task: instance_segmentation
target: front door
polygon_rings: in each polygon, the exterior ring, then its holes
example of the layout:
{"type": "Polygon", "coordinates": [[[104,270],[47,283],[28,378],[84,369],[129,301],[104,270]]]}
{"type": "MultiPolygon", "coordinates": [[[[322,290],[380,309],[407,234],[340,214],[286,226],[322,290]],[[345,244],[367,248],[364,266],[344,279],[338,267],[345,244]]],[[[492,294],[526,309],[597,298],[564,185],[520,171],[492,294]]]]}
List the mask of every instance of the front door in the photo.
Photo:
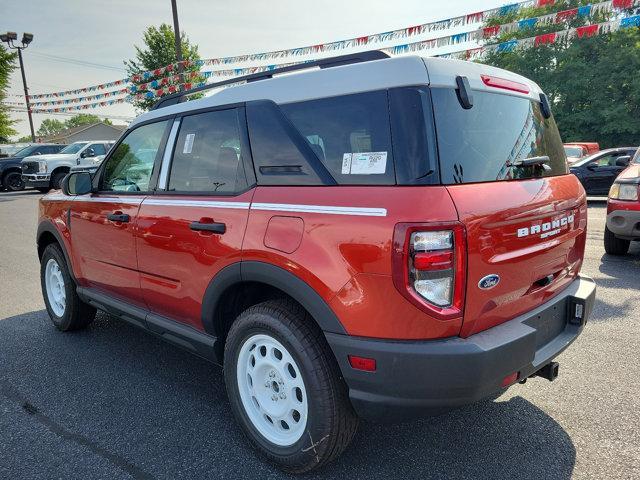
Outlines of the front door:
{"type": "MultiPolygon", "coordinates": [[[[231,108],[200,113],[183,117],[176,137],[173,158],[168,153],[164,159],[157,192],[142,202],[138,218],[138,229],[136,237],[142,294],[150,310],[154,313],[202,329],[201,307],[205,291],[209,283],[219,270],[232,263],[240,261],[242,245],[251,200],[254,190],[249,188],[244,166],[248,154],[243,109],[231,108]]],[[[172,151],[170,143],[166,151],[172,151]]]]}
{"type": "Polygon", "coordinates": [[[99,171],[98,192],[77,197],[71,205],[71,229],[73,254],[79,261],[81,272],[79,280],[84,285],[140,306],[145,307],[141,294],[134,237],[137,226],[138,212],[141,204],[152,187],[154,167],[159,156],[169,122],[164,121],[142,126],[133,130],[120,142],[99,171]]]}

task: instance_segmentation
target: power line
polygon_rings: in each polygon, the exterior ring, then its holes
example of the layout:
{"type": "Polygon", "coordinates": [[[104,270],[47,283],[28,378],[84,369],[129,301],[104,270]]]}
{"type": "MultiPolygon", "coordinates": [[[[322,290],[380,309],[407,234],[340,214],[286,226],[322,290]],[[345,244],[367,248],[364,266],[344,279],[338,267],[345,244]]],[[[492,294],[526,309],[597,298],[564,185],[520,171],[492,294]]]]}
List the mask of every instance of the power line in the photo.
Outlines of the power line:
{"type": "Polygon", "coordinates": [[[91,67],[119,71],[126,71],[125,69],[109,65],[101,64],[77,59],[49,54],[38,52],[31,52],[31,55],[37,56],[53,61],[64,63],[74,64],[74,65],[91,67]]]}

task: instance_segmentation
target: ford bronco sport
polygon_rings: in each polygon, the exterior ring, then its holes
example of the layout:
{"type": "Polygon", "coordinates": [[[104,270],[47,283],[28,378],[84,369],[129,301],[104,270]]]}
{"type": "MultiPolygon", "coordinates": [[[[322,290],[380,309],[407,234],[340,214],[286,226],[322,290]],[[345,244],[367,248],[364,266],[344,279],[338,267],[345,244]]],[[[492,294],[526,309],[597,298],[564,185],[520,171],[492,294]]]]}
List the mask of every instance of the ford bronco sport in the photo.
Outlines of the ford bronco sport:
{"type": "Polygon", "coordinates": [[[184,102],[185,93],[169,96],[133,122],[93,176],[86,172],[71,173],[64,179],[62,189],[41,199],[37,244],[45,305],[56,328],[65,331],[86,327],[99,308],[222,366],[231,407],[246,436],[260,452],[289,472],[302,472],[325,464],[345,450],[355,432],[358,418],[404,418],[432,414],[487,398],[532,375],[554,380],[558,369],[554,360],[581,332],[594,304],[595,282],[581,275],[587,225],[585,193],[575,176],[568,174],[563,146],[546,97],[535,83],[506,71],[467,62],[412,56],[389,58],[377,51],[263,73],[214,84],[218,90],[206,98],[184,102]]]}

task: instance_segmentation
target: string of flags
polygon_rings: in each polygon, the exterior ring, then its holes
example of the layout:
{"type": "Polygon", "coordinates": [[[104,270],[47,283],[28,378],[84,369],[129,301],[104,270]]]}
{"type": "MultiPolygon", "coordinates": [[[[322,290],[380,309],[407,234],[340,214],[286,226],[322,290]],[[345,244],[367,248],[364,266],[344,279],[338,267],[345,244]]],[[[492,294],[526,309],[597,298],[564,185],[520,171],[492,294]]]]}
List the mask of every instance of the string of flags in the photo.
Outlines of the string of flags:
{"type": "MultiPolygon", "coordinates": [[[[256,57],[261,55],[282,54],[280,58],[291,55],[305,55],[299,52],[310,47],[301,48],[245,56],[206,59],[195,61],[185,61],[142,73],[125,79],[75,90],[30,96],[30,99],[56,98],[118,86],[125,86],[112,91],[74,98],[34,102],[33,106],[37,107],[83,103],[92,100],[103,100],[99,102],[65,108],[74,109],[91,108],[143,98],[156,98],[156,92],[174,93],[179,85],[192,84],[188,81],[198,78],[225,77],[241,76],[253,73],[272,70],[285,66],[303,63],[302,61],[250,67],[218,69],[210,71],[193,71],[180,73],[140,84],[141,81],[162,75],[168,72],[178,72],[182,69],[197,66],[225,64],[227,59],[243,59],[238,61],[260,60],[273,57],[256,57]],[[130,81],[139,84],[127,85],[130,81]]],[[[501,34],[534,27],[540,25],[549,25],[570,20],[576,17],[590,17],[599,13],[629,9],[640,5],[640,0],[609,0],[537,17],[525,19],[505,24],[481,28],[476,30],[383,48],[382,50],[392,55],[421,51],[493,38],[501,34]]],[[[543,6],[552,4],[557,0],[530,0],[476,13],[361,38],[373,39],[373,43],[400,38],[402,30],[405,37],[427,32],[441,30],[455,26],[482,22],[494,15],[504,15],[524,7],[535,6],[543,6]],[[442,27],[448,22],[453,22],[446,27],[442,27]]],[[[474,59],[483,52],[490,51],[493,46],[488,45],[439,56],[474,59]]],[[[322,45],[311,53],[331,51],[335,45],[353,41],[357,38],[322,45]]],[[[515,48],[515,44],[525,44],[524,40],[510,40],[502,48],[515,48]]],[[[537,39],[537,44],[551,43],[547,38],[537,39]]],[[[363,41],[348,46],[359,46],[369,44],[369,40],[363,41]]],[[[595,25],[589,25],[590,36],[595,25]]],[[[554,38],[559,37],[567,30],[556,34],[554,38]]],[[[34,112],[54,109],[33,109],[34,112]]],[[[551,39],[555,34],[546,34],[551,39]]]]}

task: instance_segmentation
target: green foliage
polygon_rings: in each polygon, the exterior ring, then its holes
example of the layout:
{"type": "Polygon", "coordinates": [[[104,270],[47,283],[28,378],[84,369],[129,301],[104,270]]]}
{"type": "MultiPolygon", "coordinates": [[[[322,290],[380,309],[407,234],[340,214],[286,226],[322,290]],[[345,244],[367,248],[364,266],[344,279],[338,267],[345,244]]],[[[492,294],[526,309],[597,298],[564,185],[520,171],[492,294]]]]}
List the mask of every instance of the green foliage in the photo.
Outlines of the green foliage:
{"type": "Polygon", "coordinates": [[[32,140],[30,135],[26,135],[18,138],[15,143],[32,143],[32,140]]]}
{"type": "MultiPolygon", "coordinates": [[[[508,52],[494,52],[484,57],[483,62],[518,73],[535,81],[547,94],[552,102],[554,114],[564,141],[598,141],[602,147],[640,145],[640,78],[636,73],[640,68],[640,28],[627,28],[610,33],[587,38],[578,39],[508,52]]],[[[597,16],[586,18],[575,17],[567,21],[509,32],[487,40],[488,45],[516,38],[528,38],[542,34],[588,24],[603,22],[612,18],[612,13],[602,13],[597,16]]],[[[521,10],[503,17],[492,17],[486,26],[496,25],[570,9],[591,2],[570,0],[550,6],[521,10]]]]}
{"type": "Polygon", "coordinates": [[[37,136],[42,137],[48,136],[59,132],[65,129],[65,123],[59,120],[55,119],[46,119],[42,121],[42,122],[36,133],[37,133],[37,136]]]}
{"type": "Polygon", "coordinates": [[[16,53],[11,53],[0,44],[0,141],[4,142],[8,141],[9,138],[17,133],[12,127],[15,123],[15,120],[10,119],[8,107],[3,103],[6,98],[6,92],[8,87],[9,77],[11,73],[15,68],[16,53]]]}
{"type": "MultiPolygon", "coordinates": [[[[163,23],[159,27],[151,26],[143,33],[144,49],[135,45],[136,58],[124,62],[130,76],[141,73],[145,71],[157,69],[176,62],[175,36],[172,27],[163,23]]],[[[198,47],[190,44],[189,40],[185,33],[181,31],[181,47],[183,60],[199,60],[198,47]]],[[[134,105],[139,109],[145,111],[150,109],[158,99],[134,100],[134,105]]],[[[173,71],[156,77],[151,77],[138,83],[137,85],[170,76],[174,75],[178,72],[173,71]]],[[[184,73],[200,71],[198,66],[192,65],[184,69],[184,73]]],[[[204,77],[199,76],[189,81],[195,83],[203,81],[204,77]]],[[[148,90],[139,89],[137,93],[143,93],[148,90]]]]}
{"type": "Polygon", "coordinates": [[[83,125],[88,125],[100,122],[104,123],[108,125],[112,125],[111,121],[107,119],[102,120],[99,116],[92,114],[81,113],[74,116],[70,118],[64,122],[64,128],[68,129],[76,127],[83,125]]]}

